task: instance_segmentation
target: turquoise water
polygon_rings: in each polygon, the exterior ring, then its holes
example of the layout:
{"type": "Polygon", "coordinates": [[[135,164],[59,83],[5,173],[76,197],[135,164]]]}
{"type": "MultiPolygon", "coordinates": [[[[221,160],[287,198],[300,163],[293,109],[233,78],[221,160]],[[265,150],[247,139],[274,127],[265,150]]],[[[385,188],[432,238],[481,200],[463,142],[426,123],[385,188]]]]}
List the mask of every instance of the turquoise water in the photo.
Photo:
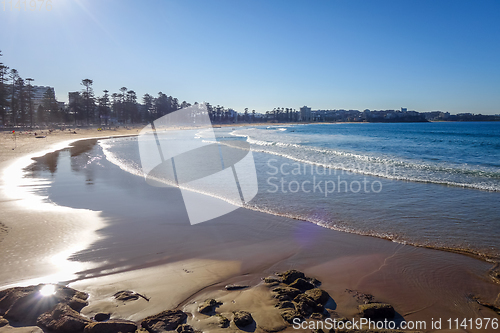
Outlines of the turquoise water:
{"type": "MultiPolygon", "coordinates": [[[[245,140],[249,142],[255,162],[259,187],[257,196],[246,204],[247,208],[311,222],[332,229],[384,238],[401,243],[461,250],[496,259],[500,258],[500,123],[409,123],[405,124],[323,124],[224,128],[214,129],[220,144],[230,144],[234,140],[245,140]]],[[[100,178],[102,181],[87,181],[81,188],[83,198],[88,191],[87,201],[97,196],[96,185],[116,195],[120,189],[112,190],[113,184],[110,180],[138,176],[133,188],[143,194],[144,202],[134,202],[134,211],[140,212],[142,207],[147,207],[148,212],[154,211],[156,206],[149,203],[148,193],[159,193],[142,178],[141,163],[136,138],[100,140],[99,144],[82,156],[72,158],[72,169],[87,179],[100,178]]],[[[66,195],[62,182],[55,182],[47,191],[51,200],[64,205],[66,195]]],[[[208,140],[202,131],[192,130],[192,136],[202,140],[208,140]]],[[[98,209],[82,200],[79,208],[98,209]]],[[[98,210],[105,210],[106,206],[99,205],[98,210]]],[[[103,196],[98,203],[107,201],[103,196]]]]}

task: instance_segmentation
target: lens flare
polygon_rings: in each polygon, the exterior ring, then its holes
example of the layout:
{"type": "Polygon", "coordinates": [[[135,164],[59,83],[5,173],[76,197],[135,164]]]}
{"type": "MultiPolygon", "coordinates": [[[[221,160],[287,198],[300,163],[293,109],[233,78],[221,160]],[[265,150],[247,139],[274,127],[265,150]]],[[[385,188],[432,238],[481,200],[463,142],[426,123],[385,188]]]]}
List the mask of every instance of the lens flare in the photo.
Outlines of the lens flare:
{"type": "Polygon", "coordinates": [[[55,294],[56,290],[56,286],[52,284],[46,284],[48,285],[44,285],[39,291],[42,296],[50,296],[54,294],[55,294]]]}

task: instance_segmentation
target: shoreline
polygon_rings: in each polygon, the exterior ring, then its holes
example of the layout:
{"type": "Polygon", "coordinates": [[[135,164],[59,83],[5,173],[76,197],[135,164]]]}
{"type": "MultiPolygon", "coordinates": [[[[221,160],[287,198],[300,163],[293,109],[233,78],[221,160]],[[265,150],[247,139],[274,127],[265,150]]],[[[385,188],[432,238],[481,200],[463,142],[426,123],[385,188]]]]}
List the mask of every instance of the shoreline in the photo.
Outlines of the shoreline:
{"type": "MultiPolygon", "coordinates": [[[[89,140],[102,140],[127,137],[134,137],[139,135],[139,130],[143,127],[132,127],[119,130],[120,134],[90,136],[83,134],[86,136],[55,143],[39,151],[34,151],[15,158],[16,159],[25,158],[30,160],[29,164],[24,163],[23,168],[36,162],[33,158],[41,157],[54,152],[69,148],[73,145],[89,140]],[[123,131],[137,130],[137,133],[131,134],[123,134],[123,131]]],[[[442,247],[429,245],[423,245],[411,243],[401,243],[388,238],[380,237],[375,235],[358,233],[328,227],[319,224],[320,227],[331,230],[362,236],[372,237],[377,239],[386,240],[394,243],[429,249],[464,255],[482,261],[496,265],[500,265],[500,258],[491,256],[466,249],[442,247]]],[[[250,207],[243,207],[241,208],[268,214],[274,216],[283,217],[317,225],[316,223],[306,220],[272,212],[254,209],[250,207]]],[[[0,158],[0,172],[4,173],[5,169],[16,161],[11,159],[0,158]]],[[[251,126],[264,126],[269,124],[267,123],[245,124],[241,123],[238,127],[251,126]]],[[[8,227],[0,221],[0,232],[7,232],[8,227]]],[[[289,123],[278,123],[270,125],[275,126],[290,125],[289,123]]],[[[233,126],[232,124],[223,124],[223,128],[233,126]]],[[[357,123],[355,122],[337,122],[340,123],[357,123]]],[[[300,123],[303,125],[310,123],[300,123]]],[[[85,130],[95,130],[94,128],[85,130]]],[[[335,123],[327,123],[330,124],[337,124],[335,123]]],[[[0,202],[5,202],[5,200],[0,202]]]]}
{"type": "MultiPolygon", "coordinates": [[[[392,241],[381,243],[384,239],[371,236],[365,236],[330,229],[324,232],[324,249],[310,248],[318,258],[312,260],[311,253],[304,253],[304,249],[295,249],[286,243],[290,238],[290,228],[299,228],[305,223],[313,225],[312,230],[321,230],[328,229],[306,221],[296,220],[291,226],[283,224],[290,218],[264,213],[256,214],[251,210],[245,208],[245,212],[239,210],[226,219],[226,221],[236,218],[251,221],[258,215],[265,221],[264,228],[277,228],[276,221],[283,221],[278,223],[280,231],[266,241],[256,236],[252,239],[266,245],[260,250],[261,255],[271,253],[281,246],[283,249],[267,260],[255,259],[256,249],[255,244],[240,244],[236,252],[239,260],[230,260],[232,256],[220,250],[216,250],[222,260],[215,260],[208,258],[190,258],[181,256],[177,259],[165,258],[149,262],[147,266],[133,266],[125,270],[115,272],[111,266],[109,274],[75,280],[70,285],[75,288],[90,292],[92,302],[88,309],[84,308],[84,312],[89,314],[100,306],[107,308],[115,304],[108,299],[110,291],[122,287],[140,292],[144,290],[157,298],[170,297],[172,301],[148,305],[146,312],[140,312],[137,307],[123,306],[115,313],[122,316],[138,319],[139,315],[151,314],[162,307],[169,308],[178,307],[187,302],[195,295],[203,295],[205,290],[217,291],[221,283],[231,282],[236,283],[249,281],[256,285],[261,277],[274,271],[283,271],[291,267],[304,268],[307,273],[324,281],[325,287],[334,289],[335,300],[341,300],[349,304],[348,311],[353,311],[352,302],[342,289],[353,288],[350,276],[332,277],[332,265],[338,273],[339,268],[357,276],[372,275],[387,265],[387,261],[402,252],[408,258],[415,256],[424,258],[420,265],[427,266],[424,261],[436,257],[446,260],[451,260],[471,266],[476,273],[487,270],[485,266],[473,261],[487,262],[476,257],[465,259],[464,253],[458,254],[451,251],[399,244],[392,241]],[[203,282],[186,282],[182,275],[179,281],[177,272],[184,269],[193,272],[203,282]],[[375,249],[379,249],[380,253],[371,254],[353,251],[359,242],[369,244],[375,249]],[[342,244],[340,254],[323,253],[328,248],[337,249],[339,248],[328,244],[328,239],[334,239],[342,244]],[[214,267],[218,267],[219,274],[216,279],[209,276],[214,267]],[[153,277],[145,286],[143,276],[147,273],[152,273],[153,277]],[[185,285],[184,290],[178,290],[178,284],[185,285]],[[165,278],[165,274],[170,277],[171,283],[165,278]],[[288,228],[288,233],[281,233],[288,228]]],[[[366,288],[373,288],[383,298],[394,300],[403,296],[394,296],[384,283],[370,282],[366,288]]],[[[72,144],[78,141],[102,138],[109,136],[73,138],[72,144]]],[[[0,168],[4,171],[7,160],[1,159],[0,168]]],[[[398,275],[397,263],[391,270],[398,275]]],[[[0,205],[5,206],[12,202],[1,201],[0,205]]],[[[395,306],[403,307],[401,298],[395,306]]],[[[493,285],[493,290],[500,291],[498,285],[493,285]]],[[[0,249],[4,246],[4,240],[0,240],[0,249]]],[[[405,311],[408,316],[412,316],[412,311],[405,311]]],[[[405,262],[405,258],[399,258],[399,263],[405,262]]],[[[138,134],[125,134],[122,136],[134,136],[138,134]]],[[[372,290],[362,291],[376,294],[372,290]]],[[[479,291],[485,288],[478,285],[479,291]]],[[[4,239],[9,237],[8,233],[4,239]]]]}

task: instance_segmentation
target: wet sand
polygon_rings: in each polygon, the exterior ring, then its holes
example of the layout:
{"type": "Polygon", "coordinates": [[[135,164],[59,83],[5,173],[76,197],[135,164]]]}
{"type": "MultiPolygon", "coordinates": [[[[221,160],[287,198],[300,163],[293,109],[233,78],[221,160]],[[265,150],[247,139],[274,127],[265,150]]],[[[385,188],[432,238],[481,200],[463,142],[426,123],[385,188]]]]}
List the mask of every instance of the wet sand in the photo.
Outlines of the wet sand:
{"type": "MultiPolygon", "coordinates": [[[[299,269],[323,282],[321,288],[329,292],[336,304],[334,311],[349,318],[356,314],[358,302],[347,289],[374,295],[376,300],[392,304],[405,320],[424,320],[430,323],[431,318],[454,319],[490,317],[499,318],[494,312],[477,304],[471,296],[499,305],[500,286],[487,274],[494,264],[459,254],[403,245],[384,240],[325,229],[314,224],[242,209],[205,223],[192,226],[185,220],[184,208],[177,188],[164,189],[171,200],[164,203],[173,223],[162,224],[158,216],[146,214],[147,228],[133,216],[114,219],[110,212],[60,207],[24,192],[1,194],[0,241],[0,288],[21,283],[68,281],[71,287],[90,293],[90,305],[81,311],[90,317],[98,311],[111,311],[114,317],[135,320],[172,308],[189,309],[194,302],[216,295],[249,310],[272,307],[268,301],[251,301],[262,296],[261,278],[290,268],[299,269]],[[141,299],[133,303],[119,303],[111,297],[116,292],[125,288],[149,296],[149,302],[141,299]],[[222,289],[228,283],[240,283],[258,287],[229,294],[222,289]]],[[[17,149],[9,152],[9,134],[3,133],[0,167],[3,172],[17,159],[70,139],[137,134],[134,128],[113,133],[84,130],[78,134],[54,133],[41,140],[27,135],[19,139],[17,149]]],[[[133,206],[134,195],[124,191],[117,200],[124,206],[133,206]]],[[[75,153],[87,149],[93,141],[81,141],[72,148],[75,153]]],[[[13,189],[6,179],[2,178],[2,189],[13,189]]],[[[205,327],[206,323],[193,318],[193,326],[205,327]]]]}

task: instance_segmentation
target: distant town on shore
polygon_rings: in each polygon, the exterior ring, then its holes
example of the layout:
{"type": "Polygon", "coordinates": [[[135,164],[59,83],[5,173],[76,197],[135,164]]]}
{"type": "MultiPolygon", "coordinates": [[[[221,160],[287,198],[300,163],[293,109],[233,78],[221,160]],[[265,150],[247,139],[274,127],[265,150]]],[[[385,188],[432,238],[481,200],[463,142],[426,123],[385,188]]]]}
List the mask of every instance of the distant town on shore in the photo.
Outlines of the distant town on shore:
{"type": "MultiPolygon", "coordinates": [[[[57,101],[54,87],[33,85],[34,78],[21,78],[18,71],[0,63],[0,129],[24,127],[28,128],[64,125],[85,126],[113,126],[137,123],[146,123],[175,111],[193,105],[185,101],[181,102],[176,98],[160,92],[155,96],[145,93],[140,104],[136,92],[125,87],[121,87],[118,92],[111,93],[105,89],[100,96],[94,93],[92,79],[81,80],[82,90],[68,93],[68,103],[57,101]]],[[[297,109],[293,108],[278,107],[261,114],[247,108],[239,112],[233,109],[205,102],[212,123],[258,123],[269,122],[273,123],[344,122],[417,122],[440,121],[500,121],[500,115],[487,115],[467,113],[453,114],[440,111],[420,112],[409,110],[403,107],[399,110],[346,110],[342,109],[320,110],[312,110],[308,105],[297,109]]]]}

